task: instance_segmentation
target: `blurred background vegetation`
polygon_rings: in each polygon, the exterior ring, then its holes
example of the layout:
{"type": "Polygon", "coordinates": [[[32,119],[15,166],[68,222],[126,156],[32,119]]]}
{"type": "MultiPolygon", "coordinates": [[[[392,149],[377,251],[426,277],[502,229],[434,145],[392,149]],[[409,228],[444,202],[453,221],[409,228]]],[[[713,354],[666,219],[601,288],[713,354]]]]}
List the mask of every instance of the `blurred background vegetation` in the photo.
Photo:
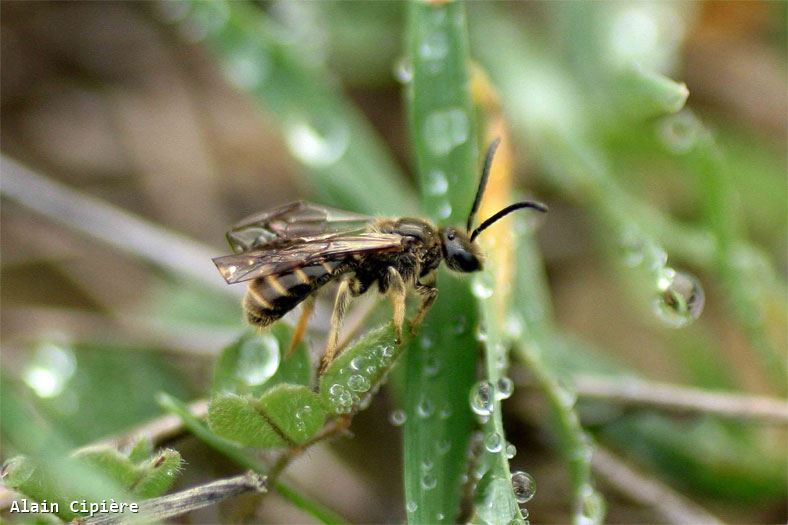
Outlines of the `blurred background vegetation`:
{"type": "MultiPolygon", "coordinates": [[[[406,4],[397,2],[264,2],[248,7],[266,13],[260,36],[276,53],[226,55],[211,37],[211,24],[225,14],[205,9],[192,16],[179,4],[92,2],[4,2],[0,6],[2,145],[2,459],[35,451],[43,431],[68,450],[131,428],[161,413],[154,396],[161,390],[186,401],[206,396],[219,350],[243,331],[236,293],[223,285],[208,258],[227,252],[222,236],[230,224],[247,214],[301,197],[369,213],[418,213],[413,159],[403,95],[406,4]],[[104,233],[88,211],[108,204],[104,233]],[[10,166],[6,158],[22,163],[45,180],[10,166]],[[312,129],[299,124],[296,115],[314,116],[312,129]]],[[[470,55],[489,76],[512,132],[516,192],[537,196],[551,207],[536,234],[549,288],[541,306],[553,314],[556,345],[544,350],[550,370],[569,387],[580,374],[609,372],[611,385],[630,377],[777,398],[785,398],[788,185],[785,147],[788,131],[786,82],[788,6],[785,2],[537,2],[468,4],[470,55]],[[634,268],[660,261],[665,254],[672,266],[696,276],[705,293],[705,310],[698,321],[677,330],[652,310],[655,282],[634,268]],[[689,108],[665,117],[682,106],[681,90],[656,74],[687,83],[689,108]]],[[[723,519],[737,524],[786,521],[786,435],[784,425],[702,415],[665,415],[662,411],[585,398],[578,382],[580,420],[597,441],[723,519]]],[[[353,437],[316,447],[288,469],[288,478],[353,522],[399,522],[405,517],[400,430],[389,422],[395,397],[386,389],[353,421],[353,437]]],[[[518,449],[511,469],[529,471],[540,487],[528,507],[533,523],[565,523],[570,513],[569,485],[532,371],[516,360],[510,374],[518,387],[502,411],[506,437],[518,449]]],[[[237,472],[237,467],[192,437],[168,443],[187,460],[175,488],[188,487],[237,472]]],[[[608,523],[664,521],[654,506],[638,504],[600,474],[596,484],[608,501],[608,523]]],[[[273,493],[254,511],[262,522],[297,523],[309,518],[273,493]]],[[[192,513],[194,522],[234,521],[238,501],[192,513]]],[[[315,315],[314,332],[325,329],[328,315],[324,307],[315,315]]]]}

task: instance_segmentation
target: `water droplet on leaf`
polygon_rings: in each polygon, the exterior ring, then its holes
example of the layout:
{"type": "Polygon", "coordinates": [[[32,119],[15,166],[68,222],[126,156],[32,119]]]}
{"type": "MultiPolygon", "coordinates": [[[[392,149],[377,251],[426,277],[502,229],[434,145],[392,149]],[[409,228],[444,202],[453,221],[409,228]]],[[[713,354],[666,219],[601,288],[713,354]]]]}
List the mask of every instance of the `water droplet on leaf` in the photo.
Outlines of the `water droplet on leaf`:
{"type": "Polygon", "coordinates": [[[470,406],[473,412],[480,416],[488,416],[492,413],[494,404],[493,399],[493,388],[490,382],[482,380],[476,383],[476,385],[471,389],[470,396],[470,406]]]}
{"type": "Polygon", "coordinates": [[[512,488],[516,499],[518,503],[525,503],[531,500],[535,494],[536,490],[536,482],[530,474],[522,471],[517,471],[512,474],[512,488]]]}
{"type": "Polygon", "coordinates": [[[705,301],[705,294],[698,280],[689,274],[666,268],[659,280],[658,285],[659,291],[654,303],[654,310],[660,320],[673,327],[682,327],[691,323],[701,315],[705,301]]]}

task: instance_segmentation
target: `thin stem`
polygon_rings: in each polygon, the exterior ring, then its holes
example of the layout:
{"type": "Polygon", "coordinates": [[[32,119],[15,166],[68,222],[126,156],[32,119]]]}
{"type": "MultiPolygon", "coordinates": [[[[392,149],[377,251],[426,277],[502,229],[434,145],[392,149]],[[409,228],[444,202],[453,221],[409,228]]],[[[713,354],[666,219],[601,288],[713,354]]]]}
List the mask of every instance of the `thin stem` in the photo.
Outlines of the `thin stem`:
{"type": "Polygon", "coordinates": [[[628,465],[614,454],[602,447],[597,446],[592,457],[592,467],[595,473],[606,481],[620,492],[634,501],[651,508],[666,522],[676,524],[690,524],[704,525],[721,524],[722,522],[703,508],[674,491],[666,485],[639,472],[628,465]]]}
{"type": "Polygon", "coordinates": [[[727,417],[753,419],[782,424],[788,424],[788,402],[776,398],[716,392],[695,388],[635,379],[622,380],[612,377],[589,376],[581,375],[574,378],[576,392],[582,399],[597,399],[630,406],[649,407],[678,412],[700,412],[727,417]]]}
{"type": "MultiPolygon", "coordinates": [[[[139,511],[134,514],[132,520],[136,522],[149,522],[160,521],[187,513],[219,502],[246,492],[254,491],[263,493],[267,491],[266,477],[251,471],[245,474],[215,481],[176,493],[139,502],[139,511]]],[[[126,522],[131,518],[127,513],[101,513],[85,518],[79,518],[76,522],[80,524],[91,525],[107,525],[126,522]]]]}
{"type": "Polygon", "coordinates": [[[175,274],[188,276],[209,289],[234,297],[241,291],[236,287],[228,287],[220,277],[211,261],[211,257],[217,255],[214,250],[188,239],[96,198],[77,191],[38,173],[3,155],[0,159],[0,171],[3,175],[0,195],[71,229],[105,243],[120,251],[154,264],[175,274]]]}
{"type": "Polygon", "coordinates": [[[199,439],[239,465],[257,472],[267,474],[268,486],[273,488],[297,507],[312,515],[324,523],[346,523],[343,519],[331,510],[319,503],[299,494],[295,497],[296,491],[292,488],[282,484],[277,478],[290,462],[311,445],[345,430],[349,424],[349,418],[339,418],[329,422],[324,429],[303,445],[283,452],[271,467],[261,462],[233,443],[218,436],[212,432],[195,416],[193,412],[177,400],[165,394],[160,394],[159,399],[160,406],[176,415],[187,429],[199,439]]]}

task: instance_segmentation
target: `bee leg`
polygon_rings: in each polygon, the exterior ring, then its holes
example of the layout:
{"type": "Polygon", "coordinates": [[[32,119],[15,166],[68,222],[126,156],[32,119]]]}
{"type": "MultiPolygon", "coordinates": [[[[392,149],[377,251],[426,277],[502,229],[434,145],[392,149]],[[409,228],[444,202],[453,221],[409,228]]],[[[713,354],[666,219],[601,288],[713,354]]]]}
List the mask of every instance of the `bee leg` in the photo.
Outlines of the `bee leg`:
{"type": "Polygon", "coordinates": [[[320,366],[317,374],[322,375],[332,361],[337,347],[339,329],[351,298],[350,279],[342,279],[339,284],[332,314],[326,346],[322,357],[320,366]]]}
{"type": "Polygon", "coordinates": [[[302,338],[306,328],[308,320],[313,310],[314,304],[314,296],[309,296],[302,304],[302,308],[296,325],[294,328],[293,332],[285,357],[289,357],[302,338]]]}
{"type": "Polygon", "coordinates": [[[404,321],[405,311],[406,307],[405,303],[407,295],[407,289],[401,274],[393,267],[388,267],[389,286],[390,294],[392,300],[393,312],[393,321],[397,344],[400,344],[402,339],[402,328],[404,321]]]}
{"type": "Polygon", "coordinates": [[[425,283],[417,282],[415,289],[416,291],[422,298],[420,306],[416,314],[410,322],[410,328],[411,334],[414,334],[426,314],[431,307],[437,297],[438,291],[433,277],[432,282],[425,283]]]}

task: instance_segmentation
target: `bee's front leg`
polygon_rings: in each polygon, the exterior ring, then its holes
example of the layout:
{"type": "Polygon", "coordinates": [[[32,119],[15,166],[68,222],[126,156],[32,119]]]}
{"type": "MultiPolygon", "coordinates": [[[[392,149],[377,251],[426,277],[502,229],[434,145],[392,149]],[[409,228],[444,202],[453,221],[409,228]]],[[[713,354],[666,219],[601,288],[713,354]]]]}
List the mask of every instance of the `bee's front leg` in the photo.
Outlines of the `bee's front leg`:
{"type": "Polygon", "coordinates": [[[331,318],[330,326],[325,350],[322,357],[320,366],[317,374],[322,375],[332,361],[337,348],[339,330],[351,298],[351,294],[350,277],[345,277],[340,281],[331,318]]]}
{"type": "Polygon", "coordinates": [[[420,306],[416,314],[410,322],[410,328],[411,334],[414,334],[427,312],[431,307],[437,296],[438,290],[435,284],[436,280],[434,272],[425,282],[417,281],[415,287],[416,291],[422,298],[420,306]]]}
{"type": "Polygon", "coordinates": [[[392,300],[393,312],[393,321],[397,344],[400,344],[402,340],[402,328],[404,320],[406,305],[407,288],[404,279],[397,269],[393,267],[388,267],[388,278],[389,292],[392,300]]]}

